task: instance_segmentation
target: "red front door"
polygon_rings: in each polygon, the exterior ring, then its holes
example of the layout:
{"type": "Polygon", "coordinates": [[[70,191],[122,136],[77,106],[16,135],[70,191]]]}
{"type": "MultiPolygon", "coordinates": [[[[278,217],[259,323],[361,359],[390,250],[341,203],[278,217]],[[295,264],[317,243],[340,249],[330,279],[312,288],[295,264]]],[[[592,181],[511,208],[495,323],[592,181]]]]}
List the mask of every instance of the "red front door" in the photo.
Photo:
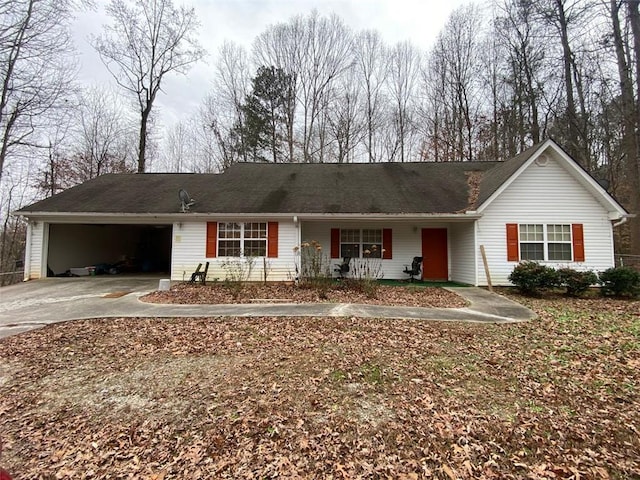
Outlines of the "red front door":
{"type": "Polygon", "coordinates": [[[448,259],[447,236],[447,228],[423,228],[422,233],[423,276],[423,280],[448,280],[448,259]]]}

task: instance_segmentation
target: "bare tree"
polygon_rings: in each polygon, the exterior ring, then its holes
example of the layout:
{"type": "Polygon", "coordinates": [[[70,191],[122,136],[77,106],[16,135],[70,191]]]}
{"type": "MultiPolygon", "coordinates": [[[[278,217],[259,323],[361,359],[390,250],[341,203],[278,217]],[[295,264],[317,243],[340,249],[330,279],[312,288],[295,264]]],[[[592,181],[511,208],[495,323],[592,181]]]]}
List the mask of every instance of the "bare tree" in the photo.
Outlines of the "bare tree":
{"type": "Polygon", "coordinates": [[[178,121],[172,128],[165,132],[163,154],[164,166],[163,170],[168,172],[181,173],[189,171],[188,161],[193,157],[192,149],[195,139],[193,139],[188,125],[185,121],[178,121]]]}
{"type": "Polygon", "coordinates": [[[334,83],[343,72],[350,66],[351,60],[352,41],[350,32],[341,20],[334,14],[328,17],[320,17],[315,10],[304,22],[305,29],[304,46],[298,73],[300,88],[299,100],[303,111],[303,128],[302,139],[303,157],[305,162],[320,161],[324,160],[320,154],[324,148],[324,142],[314,142],[315,139],[322,139],[326,133],[320,127],[319,122],[325,113],[324,109],[328,104],[328,99],[334,83]]]}
{"type": "Polygon", "coordinates": [[[229,119],[229,111],[221,107],[224,101],[217,96],[218,92],[214,92],[206,98],[197,115],[199,128],[199,143],[203,157],[196,171],[205,172],[223,171],[230,166],[240,160],[238,153],[238,140],[233,121],[233,112],[231,112],[231,119],[229,119]]]}
{"type": "Polygon", "coordinates": [[[146,172],[145,158],[148,122],[156,96],[160,89],[165,75],[175,72],[184,74],[196,62],[203,58],[205,53],[195,38],[195,33],[199,25],[194,10],[183,7],[176,8],[171,0],[112,0],[106,9],[112,24],[105,25],[103,34],[93,38],[93,45],[119,86],[135,96],[140,114],[140,126],[138,156],[138,173],[146,172]]]}
{"type": "Polygon", "coordinates": [[[135,153],[131,147],[136,142],[135,129],[110,91],[95,86],[88,88],[80,94],[77,107],[63,112],[67,116],[60,116],[58,124],[51,127],[41,142],[46,145],[46,149],[41,149],[44,157],[37,185],[41,192],[47,196],[51,196],[73,186],[104,174],[130,172],[135,171],[135,153]]]}
{"type": "Polygon", "coordinates": [[[90,87],[83,93],[79,110],[78,124],[75,134],[76,163],[74,167],[78,175],[78,181],[85,181],[103,174],[131,170],[131,157],[125,143],[131,140],[129,131],[130,122],[112,93],[98,87],[90,87]]]}
{"type": "Polygon", "coordinates": [[[453,12],[444,28],[440,33],[430,54],[429,64],[432,71],[427,80],[433,82],[428,88],[430,95],[435,95],[434,101],[442,102],[432,114],[432,124],[437,116],[437,125],[433,125],[432,130],[437,131],[437,142],[440,150],[437,156],[440,160],[475,160],[475,136],[478,124],[479,111],[482,105],[477,73],[480,69],[479,41],[481,28],[481,16],[476,6],[468,5],[459,8],[453,12]]]}
{"type": "MultiPolygon", "coordinates": [[[[630,192],[630,196],[628,204],[630,209],[633,213],[640,214],[640,158],[640,78],[637,77],[640,73],[640,16],[638,2],[627,1],[627,13],[632,34],[634,55],[629,54],[628,65],[618,58],[619,68],[625,69],[620,74],[621,89],[626,101],[628,98],[629,88],[627,84],[630,66],[633,64],[636,85],[634,111],[635,152],[631,152],[632,144],[629,138],[628,150],[626,154],[626,167],[625,172],[628,177],[628,184],[630,192]]],[[[640,219],[636,217],[630,221],[630,249],[632,253],[640,254],[640,219]]],[[[626,118],[627,127],[632,126],[626,118]]],[[[629,114],[629,106],[624,113],[629,114]]]]}
{"type": "MultiPolygon", "coordinates": [[[[48,151],[47,133],[66,129],[67,114],[73,102],[76,68],[75,57],[69,33],[69,23],[72,15],[70,2],[63,0],[0,0],[0,224],[0,272],[13,271],[16,264],[24,256],[25,221],[10,215],[13,210],[34,199],[33,194],[39,172],[35,161],[44,151],[48,151]]],[[[4,284],[13,277],[1,275],[0,284],[4,284]]]]}
{"type": "MultiPolygon", "coordinates": [[[[506,61],[504,67],[504,82],[509,96],[501,107],[502,113],[508,117],[504,119],[505,156],[512,156],[534,143],[538,143],[541,139],[540,110],[543,84],[547,82],[542,78],[545,56],[550,47],[541,41],[547,34],[543,25],[536,22],[535,11],[531,3],[514,0],[506,0],[502,7],[502,14],[495,21],[495,33],[505,53],[506,61]]],[[[495,136],[499,137],[496,130],[495,136]]]]}
{"type": "Polygon", "coordinates": [[[71,16],[70,5],[64,0],[0,0],[0,11],[0,181],[7,160],[16,150],[33,145],[39,134],[58,120],[50,115],[56,108],[65,108],[65,102],[72,93],[76,67],[74,60],[68,25],[71,16]]]}
{"type": "Polygon", "coordinates": [[[29,201],[35,200],[32,196],[33,190],[29,182],[31,174],[27,165],[22,164],[12,172],[9,172],[0,188],[0,286],[2,286],[21,281],[23,277],[22,273],[26,235],[26,222],[20,217],[10,215],[12,211],[29,201]]]}
{"type": "MultiPolygon", "coordinates": [[[[218,102],[209,97],[192,115],[179,121],[164,133],[160,171],[183,173],[189,172],[194,173],[213,173],[224,170],[224,161],[219,154],[220,143],[214,130],[217,129],[217,119],[216,115],[218,102]]],[[[236,156],[227,166],[236,161],[236,156]]]]}
{"type": "Polygon", "coordinates": [[[41,179],[36,185],[46,197],[50,197],[80,182],[75,181],[71,166],[71,159],[65,151],[65,143],[67,132],[67,126],[65,125],[60,128],[54,129],[49,133],[47,142],[46,155],[46,160],[42,170],[41,179]]]}
{"type": "Polygon", "coordinates": [[[190,130],[194,143],[195,155],[191,169],[198,172],[211,172],[220,171],[239,161],[246,161],[243,133],[244,118],[243,103],[250,90],[251,81],[249,61],[245,49],[240,45],[226,41],[219,49],[216,59],[212,91],[203,101],[192,121],[194,125],[190,130]]]}
{"type": "Polygon", "coordinates": [[[352,37],[351,32],[335,14],[327,17],[320,16],[316,10],[309,15],[293,17],[289,22],[275,25],[259,36],[254,43],[254,55],[256,64],[280,68],[292,79],[290,88],[296,90],[287,96],[292,100],[287,109],[287,126],[290,157],[294,158],[294,145],[300,143],[302,157],[305,162],[322,161],[326,146],[327,108],[334,83],[343,72],[351,65],[352,37]],[[296,99],[300,108],[299,139],[294,139],[295,106],[292,99],[296,99]]]}
{"type": "Polygon", "coordinates": [[[394,46],[390,54],[389,83],[390,95],[393,101],[393,108],[391,112],[391,119],[395,129],[395,141],[398,146],[399,160],[403,162],[408,161],[411,157],[410,145],[411,137],[415,129],[415,115],[416,107],[415,103],[417,83],[420,70],[420,57],[416,48],[406,41],[394,46]]]}
{"type": "Polygon", "coordinates": [[[243,132],[244,119],[243,104],[250,90],[251,80],[249,61],[244,47],[228,41],[223,43],[218,53],[216,64],[214,82],[215,93],[218,102],[218,106],[216,115],[218,127],[227,131],[229,136],[231,130],[235,128],[239,136],[237,137],[238,147],[232,147],[240,153],[243,161],[247,161],[245,143],[243,132]]]}
{"type": "Polygon", "coordinates": [[[380,161],[379,139],[378,130],[381,126],[385,105],[384,88],[389,72],[389,55],[378,31],[364,31],[357,35],[354,41],[355,51],[355,76],[362,89],[361,100],[364,111],[366,130],[365,142],[367,158],[370,163],[380,161]]]}
{"type": "Polygon", "coordinates": [[[444,66],[444,59],[437,53],[436,46],[427,56],[421,75],[425,100],[421,114],[426,139],[424,147],[421,153],[422,158],[438,162],[450,160],[451,156],[448,139],[447,124],[447,118],[449,114],[449,108],[445,103],[445,93],[447,85],[446,70],[444,66]]]}
{"type": "Polygon", "coordinates": [[[339,164],[353,161],[353,153],[363,138],[365,123],[363,114],[361,110],[362,102],[359,97],[362,92],[355,77],[355,65],[341,77],[339,82],[335,87],[335,92],[331,96],[331,103],[326,110],[327,114],[328,130],[332,141],[335,145],[333,156],[339,164]]]}
{"type": "Polygon", "coordinates": [[[296,148],[299,143],[296,139],[295,131],[299,81],[299,75],[305,42],[304,37],[304,27],[303,16],[293,17],[288,23],[281,23],[272,26],[262,33],[254,40],[253,47],[254,63],[259,66],[273,66],[282,70],[291,80],[289,84],[290,90],[287,94],[287,101],[285,105],[285,127],[286,133],[285,140],[287,144],[288,155],[286,161],[291,162],[296,162],[296,148]]]}
{"type": "Polygon", "coordinates": [[[560,46],[560,53],[562,65],[562,95],[564,102],[555,106],[563,108],[555,113],[556,120],[555,125],[557,133],[568,152],[588,170],[592,167],[588,148],[585,148],[589,139],[584,88],[581,78],[580,67],[577,63],[577,52],[575,47],[579,44],[579,35],[572,35],[572,30],[581,30],[590,23],[594,2],[581,0],[535,0],[534,5],[539,17],[555,30],[555,36],[560,46]]]}
{"type": "Polygon", "coordinates": [[[191,171],[197,173],[215,173],[223,170],[222,163],[217,161],[216,153],[218,146],[215,135],[212,132],[216,124],[211,126],[198,122],[193,130],[196,150],[196,153],[191,164],[191,171]]]}

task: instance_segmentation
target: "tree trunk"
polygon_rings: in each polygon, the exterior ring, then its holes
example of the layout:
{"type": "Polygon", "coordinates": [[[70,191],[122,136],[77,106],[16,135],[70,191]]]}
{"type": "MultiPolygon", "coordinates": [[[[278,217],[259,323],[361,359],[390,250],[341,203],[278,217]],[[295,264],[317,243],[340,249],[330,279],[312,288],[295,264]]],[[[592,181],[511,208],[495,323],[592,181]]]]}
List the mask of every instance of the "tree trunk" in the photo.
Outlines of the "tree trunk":
{"type": "Polygon", "coordinates": [[[568,144],[567,146],[569,154],[579,162],[584,167],[584,160],[579,154],[576,111],[573,88],[572,71],[572,53],[569,42],[567,21],[565,13],[563,0],[555,0],[557,10],[563,54],[564,80],[566,93],[567,107],[566,112],[569,129],[568,134],[568,144]]]}
{"type": "Polygon", "coordinates": [[[147,105],[147,107],[141,112],[140,135],[139,140],[138,163],[138,168],[137,173],[145,173],[146,163],[145,155],[146,151],[147,127],[148,120],[150,113],[151,109],[151,105],[147,105]]]}
{"type": "MultiPolygon", "coordinates": [[[[627,4],[631,29],[633,34],[634,48],[635,55],[634,59],[636,75],[636,96],[634,117],[636,134],[635,139],[635,145],[636,149],[635,154],[628,158],[627,173],[631,190],[629,209],[631,213],[640,214],[640,107],[640,80],[637,76],[640,72],[640,15],[637,1],[628,1],[627,4]]],[[[631,254],[640,254],[640,218],[635,218],[630,221],[631,254]]]]}
{"type": "Polygon", "coordinates": [[[623,119],[623,147],[626,157],[630,159],[634,158],[636,154],[636,143],[634,134],[635,128],[635,103],[629,65],[626,60],[625,53],[624,44],[621,32],[619,18],[619,12],[620,6],[617,0],[610,0],[614,44],[616,53],[621,95],[621,107],[623,119]]]}
{"type": "Polygon", "coordinates": [[[369,163],[375,163],[375,160],[373,152],[373,114],[370,97],[371,93],[369,88],[367,85],[367,96],[368,94],[367,103],[367,120],[368,142],[368,151],[369,163]]]}

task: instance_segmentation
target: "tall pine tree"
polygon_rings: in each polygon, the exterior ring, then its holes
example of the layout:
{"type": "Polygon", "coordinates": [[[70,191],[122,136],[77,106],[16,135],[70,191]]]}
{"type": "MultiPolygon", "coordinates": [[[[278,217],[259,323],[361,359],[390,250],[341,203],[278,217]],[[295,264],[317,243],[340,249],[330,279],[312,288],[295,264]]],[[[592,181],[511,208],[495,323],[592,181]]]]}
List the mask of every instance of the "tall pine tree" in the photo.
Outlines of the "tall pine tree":
{"type": "Polygon", "coordinates": [[[261,66],[252,80],[252,93],[248,95],[242,108],[244,115],[244,123],[236,128],[241,129],[245,142],[244,146],[246,158],[256,161],[271,162],[275,163],[283,161],[283,154],[286,113],[285,107],[290,100],[288,96],[292,93],[291,83],[293,79],[280,68],[261,66]]]}

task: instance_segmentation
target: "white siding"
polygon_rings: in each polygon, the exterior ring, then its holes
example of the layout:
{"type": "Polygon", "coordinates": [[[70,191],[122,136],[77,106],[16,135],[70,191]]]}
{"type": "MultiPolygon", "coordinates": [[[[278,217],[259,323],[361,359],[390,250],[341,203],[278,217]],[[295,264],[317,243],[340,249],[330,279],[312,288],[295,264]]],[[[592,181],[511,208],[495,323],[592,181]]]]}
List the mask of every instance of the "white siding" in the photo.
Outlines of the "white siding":
{"type": "MultiPolygon", "coordinates": [[[[485,245],[492,282],[496,285],[508,285],[508,276],[518,262],[507,262],[506,223],[548,224],[552,223],[565,224],[582,223],[584,231],[585,262],[544,262],[548,265],[555,267],[566,266],[580,270],[592,269],[600,271],[613,266],[613,252],[612,229],[607,210],[570,174],[556,158],[551,157],[545,166],[539,166],[533,163],[498,197],[488,206],[478,224],[478,246],[485,245]]],[[[477,251],[477,260],[479,284],[487,285],[481,257],[477,251]]]]}
{"type": "Polygon", "coordinates": [[[476,255],[480,253],[475,251],[475,241],[474,222],[467,223],[454,223],[449,226],[449,240],[450,250],[449,254],[450,270],[450,276],[451,280],[472,285],[476,285],[476,255]]]}
{"type": "Polygon", "coordinates": [[[171,280],[178,281],[188,280],[191,274],[195,269],[199,263],[206,261],[205,257],[206,239],[206,222],[184,222],[180,223],[174,223],[173,228],[171,270],[171,280]]]}
{"type": "MultiPolygon", "coordinates": [[[[211,280],[216,278],[222,282],[227,274],[222,266],[223,262],[234,259],[228,257],[206,258],[206,229],[207,221],[197,221],[199,222],[186,222],[174,224],[172,246],[171,279],[175,281],[183,281],[188,279],[199,263],[210,262],[207,278],[211,280]]],[[[295,279],[294,247],[298,242],[298,228],[292,221],[279,221],[278,236],[278,258],[266,258],[268,281],[286,281],[295,279]]],[[[264,279],[264,262],[262,257],[255,259],[250,280],[255,281],[260,281],[264,279]]],[[[261,219],[247,220],[243,219],[242,222],[255,221],[264,222],[269,220],[261,219]]],[[[217,219],[211,219],[207,220],[213,222],[217,219]]]]}
{"type": "Polygon", "coordinates": [[[43,262],[45,257],[44,253],[44,247],[46,243],[45,239],[45,235],[48,230],[48,224],[41,221],[36,222],[32,222],[30,230],[31,237],[30,240],[30,251],[24,253],[30,257],[28,264],[29,270],[28,275],[28,279],[38,279],[42,277],[44,272],[46,273],[46,269],[43,268],[43,262]]]}
{"type": "MultiPolygon", "coordinates": [[[[413,257],[422,255],[421,228],[446,228],[447,224],[439,223],[433,223],[409,222],[405,223],[393,222],[380,223],[372,222],[346,222],[342,221],[330,222],[315,222],[303,222],[302,233],[302,241],[319,241],[328,256],[330,255],[330,233],[332,228],[342,228],[377,229],[388,228],[392,229],[392,248],[393,258],[382,260],[383,279],[397,279],[401,280],[410,278],[402,271],[411,264],[413,257]]],[[[338,264],[340,259],[331,259],[332,265],[338,264]]],[[[448,259],[451,263],[451,254],[448,259]]],[[[451,265],[448,266],[451,274],[451,265]]]]}

